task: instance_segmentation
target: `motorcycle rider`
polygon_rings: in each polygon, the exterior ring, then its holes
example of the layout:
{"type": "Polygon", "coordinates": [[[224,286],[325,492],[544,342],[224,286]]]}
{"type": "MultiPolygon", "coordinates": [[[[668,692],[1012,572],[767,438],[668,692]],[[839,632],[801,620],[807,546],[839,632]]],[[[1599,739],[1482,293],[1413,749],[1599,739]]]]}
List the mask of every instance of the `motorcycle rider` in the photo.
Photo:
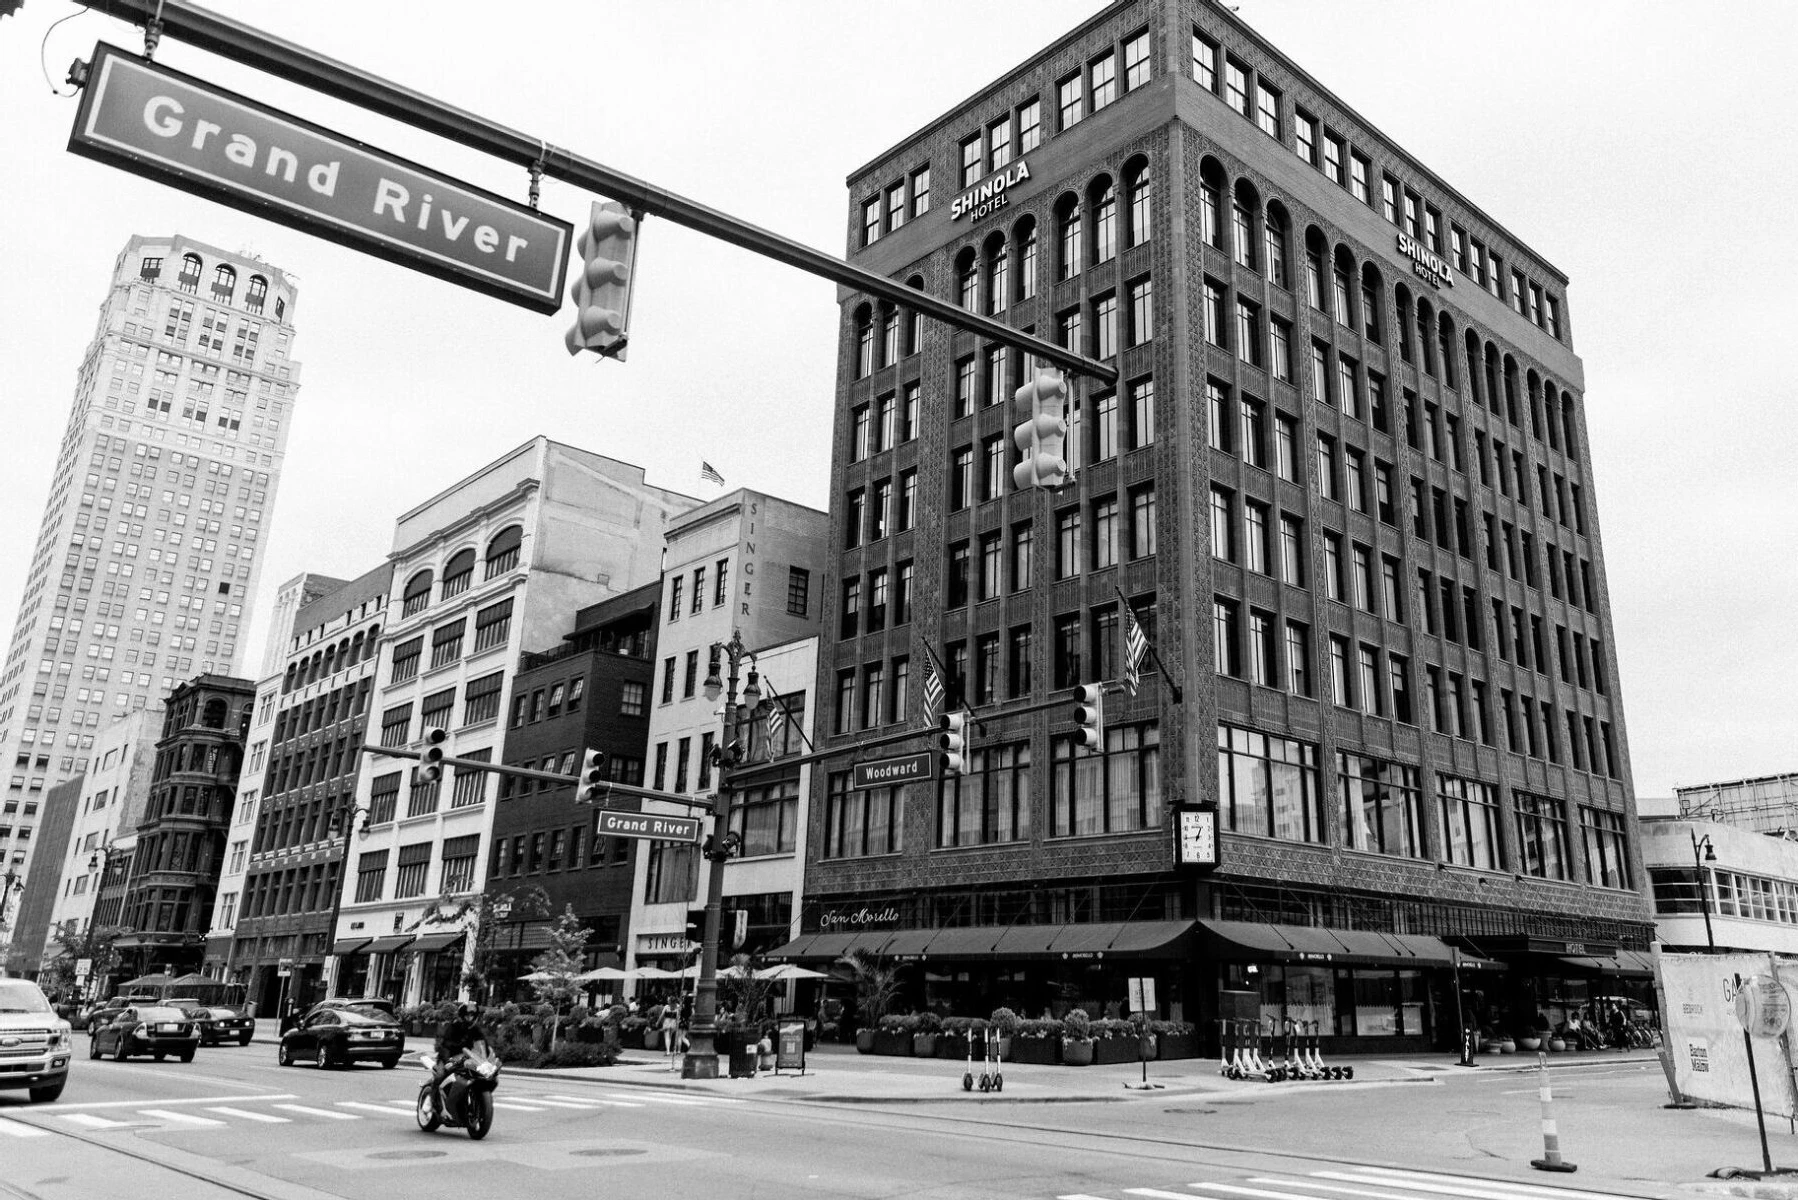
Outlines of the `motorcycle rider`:
{"type": "Polygon", "coordinates": [[[457,1004],[454,1016],[440,1025],[435,1042],[437,1061],[432,1073],[431,1085],[438,1112],[443,1109],[442,1083],[453,1071],[456,1064],[468,1049],[488,1041],[479,1023],[479,1009],[472,1001],[464,1000],[457,1004]]]}

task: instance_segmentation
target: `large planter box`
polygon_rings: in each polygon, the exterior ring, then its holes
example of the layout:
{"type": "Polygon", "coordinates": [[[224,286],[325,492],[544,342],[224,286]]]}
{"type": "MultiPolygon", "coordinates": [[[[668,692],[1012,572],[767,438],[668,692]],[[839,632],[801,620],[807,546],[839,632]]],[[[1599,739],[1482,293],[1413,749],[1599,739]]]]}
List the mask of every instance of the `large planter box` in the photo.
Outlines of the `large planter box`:
{"type": "Polygon", "coordinates": [[[864,1029],[856,1031],[855,1038],[855,1044],[859,1054],[868,1054],[874,1052],[874,1030],[864,1029]]]}
{"type": "Polygon", "coordinates": [[[966,1060],[969,1052],[967,1039],[961,1035],[938,1034],[936,1045],[936,1058],[947,1060],[966,1060]]]}
{"type": "Polygon", "coordinates": [[[1059,1038],[1018,1037],[1014,1036],[1011,1040],[1011,1061],[1018,1063],[1049,1065],[1060,1062],[1061,1043],[1059,1038]]]}
{"type": "Polygon", "coordinates": [[[913,1056],[913,1034],[899,1031],[875,1030],[873,1036],[873,1053],[885,1055],[902,1056],[913,1056]]]}
{"type": "Polygon", "coordinates": [[[1160,1059],[1195,1058],[1200,1054],[1196,1033],[1172,1033],[1158,1035],[1160,1059]]]}
{"type": "Polygon", "coordinates": [[[918,1033],[913,1035],[913,1056],[924,1058],[935,1058],[940,1035],[936,1033],[918,1033]]]}
{"type": "Polygon", "coordinates": [[[1140,1041],[1136,1036],[1126,1038],[1107,1038],[1094,1040],[1094,1063],[1098,1065],[1112,1065],[1124,1063],[1134,1063],[1141,1060],[1140,1041]]]}
{"type": "Polygon", "coordinates": [[[1061,1059],[1064,1065],[1075,1066],[1091,1065],[1095,1061],[1096,1047],[1097,1043],[1092,1039],[1072,1040],[1063,1039],[1061,1046],[1061,1059]]]}

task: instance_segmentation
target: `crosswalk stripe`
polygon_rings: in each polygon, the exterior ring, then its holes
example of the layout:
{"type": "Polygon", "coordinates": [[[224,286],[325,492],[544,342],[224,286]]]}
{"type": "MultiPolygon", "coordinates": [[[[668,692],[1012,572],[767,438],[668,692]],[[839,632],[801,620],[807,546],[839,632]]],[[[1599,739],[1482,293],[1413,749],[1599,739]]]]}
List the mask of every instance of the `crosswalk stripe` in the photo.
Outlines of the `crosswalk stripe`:
{"type": "Polygon", "coordinates": [[[182,1124],[200,1127],[222,1127],[225,1122],[164,1109],[145,1109],[138,1110],[141,1115],[182,1124]]]}
{"type": "Polygon", "coordinates": [[[336,1103],[341,1107],[352,1108],[394,1116],[407,1116],[408,1112],[395,1107],[380,1104],[351,1101],[340,1101],[336,1103]]]}
{"type": "Polygon", "coordinates": [[[25,1138],[47,1136],[49,1131],[26,1124],[8,1120],[0,1119],[0,1134],[20,1138],[25,1138]]]}
{"type": "Polygon", "coordinates": [[[589,1097],[554,1094],[549,1096],[531,1096],[526,1099],[526,1103],[544,1103],[552,1100],[575,1104],[585,1107],[592,1107],[599,1108],[615,1106],[618,1102],[612,1100],[589,1097]]]}
{"type": "Polygon", "coordinates": [[[573,1110],[588,1110],[592,1107],[590,1104],[558,1100],[553,1100],[534,1096],[530,1098],[529,1103],[554,1108],[573,1110]]]}
{"type": "Polygon", "coordinates": [[[87,1113],[58,1113],[52,1114],[63,1120],[90,1128],[120,1128],[129,1127],[133,1122],[117,1121],[87,1113]]]}
{"type": "Polygon", "coordinates": [[[237,1108],[221,1106],[207,1108],[207,1111],[254,1122],[269,1123],[291,1123],[289,1118],[237,1108]]]}
{"type": "Polygon", "coordinates": [[[1477,1184],[1486,1188],[1527,1196],[1547,1196],[1565,1200],[1617,1200],[1618,1193],[1597,1193],[1544,1185],[1535,1185],[1483,1179],[1469,1179],[1465,1177],[1381,1167],[1358,1168],[1362,1173],[1392,1177],[1395,1183],[1400,1177],[1454,1184],[1477,1184]]]}
{"type": "Polygon", "coordinates": [[[1257,1200],[1307,1200],[1303,1193],[1296,1192],[1274,1191],[1206,1181],[1201,1181],[1187,1186],[1221,1192],[1230,1194],[1257,1198],[1257,1200]]]}
{"type": "Polygon", "coordinates": [[[736,1103],[735,1099],[727,1101],[721,1099],[716,1101],[705,1099],[653,1095],[648,1093],[626,1096],[614,1093],[606,1093],[607,1096],[639,1103],[658,1103],[685,1106],[703,1106],[710,1103],[736,1103]]]}
{"type": "Polygon", "coordinates": [[[1615,1196],[1603,1196],[1597,1193],[1568,1191],[1547,1187],[1515,1190],[1528,1185],[1489,1186],[1488,1181],[1443,1175],[1411,1174],[1389,1169],[1370,1168],[1367,1173],[1331,1172],[1314,1172],[1312,1176],[1401,1189],[1407,1192],[1426,1192],[1441,1195],[1467,1197],[1471,1200],[1520,1200],[1524,1197],[1552,1197],[1556,1200],[1616,1200],[1615,1196]]]}
{"type": "Polygon", "coordinates": [[[1147,1197],[1153,1200],[1192,1200],[1188,1193],[1179,1193],[1149,1188],[1137,1188],[1135,1189],[1126,1189],[1126,1194],[1147,1197]]]}
{"type": "Polygon", "coordinates": [[[1080,1193],[1082,1194],[1067,1194],[1056,1197],[1056,1200],[1105,1200],[1105,1198],[1093,1196],[1089,1194],[1080,1193]]]}
{"type": "Polygon", "coordinates": [[[533,1105],[502,1101],[495,1101],[493,1106],[503,1110],[536,1113],[546,1111],[543,1107],[533,1105]]]}
{"type": "Polygon", "coordinates": [[[352,1114],[344,1113],[294,1104],[280,1104],[273,1106],[283,1110],[331,1119],[347,1121],[362,1119],[352,1114]]]}
{"type": "Polygon", "coordinates": [[[1248,1180],[1252,1183],[1263,1183],[1305,1188],[1314,1191],[1325,1191],[1339,1194],[1366,1197],[1372,1200],[1416,1200],[1403,1193],[1376,1191],[1314,1182],[1309,1180],[1300,1180],[1258,1177],[1248,1180]]]}

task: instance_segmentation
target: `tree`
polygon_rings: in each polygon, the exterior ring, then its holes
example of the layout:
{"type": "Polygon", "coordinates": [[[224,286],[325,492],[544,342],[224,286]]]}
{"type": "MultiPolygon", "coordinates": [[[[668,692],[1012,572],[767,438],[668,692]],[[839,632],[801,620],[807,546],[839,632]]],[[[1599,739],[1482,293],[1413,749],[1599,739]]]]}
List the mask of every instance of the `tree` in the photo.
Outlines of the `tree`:
{"type": "Polygon", "coordinates": [[[858,948],[836,960],[838,964],[847,968],[856,987],[858,1012],[864,1028],[873,1028],[892,1005],[898,993],[904,964],[894,963],[865,948],[858,948]]]}
{"type": "Polygon", "coordinates": [[[540,1003],[551,1006],[551,1043],[555,1042],[565,1015],[579,992],[579,985],[574,978],[583,971],[583,953],[590,931],[569,905],[551,924],[548,933],[550,946],[532,959],[532,975],[527,977],[540,1003]]]}
{"type": "Polygon", "coordinates": [[[777,986],[775,981],[757,977],[758,962],[750,955],[740,953],[733,956],[730,961],[731,975],[719,975],[719,983],[730,1009],[741,1013],[752,1023],[761,1016],[769,996],[777,986]]]}
{"type": "Polygon", "coordinates": [[[552,910],[547,893],[539,886],[534,885],[515,893],[483,893],[463,899],[448,913],[438,913],[437,919],[443,921],[458,919],[473,913],[473,942],[470,964],[461,981],[469,992],[490,1002],[494,984],[499,981],[497,971],[499,955],[504,948],[498,943],[501,922],[514,919],[539,919],[549,916],[552,910]]]}
{"type": "Polygon", "coordinates": [[[83,983],[76,978],[79,960],[89,960],[88,981],[102,979],[115,970],[120,956],[114,944],[119,937],[128,931],[125,927],[89,925],[83,930],[80,921],[72,919],[53,925],[45,945],[58,947],[57,953],[43,961],[39,973],[39,984],[47,994],[69,994],[78,991],[83,983]]]}

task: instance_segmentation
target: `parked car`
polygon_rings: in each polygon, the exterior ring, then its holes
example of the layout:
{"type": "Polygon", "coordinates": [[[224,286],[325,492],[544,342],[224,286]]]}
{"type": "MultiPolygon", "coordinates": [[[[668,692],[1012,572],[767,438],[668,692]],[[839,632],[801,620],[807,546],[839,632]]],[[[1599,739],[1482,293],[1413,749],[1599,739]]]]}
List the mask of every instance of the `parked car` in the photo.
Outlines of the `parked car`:
{"type": "Polygon", "coordinates": [[[0,1090],[26,1088],[32,1102],[50,1102],[60,1097],[66,1083],[72,1037],[71,1025],[58,1017],[37,985],[29,980],[0,977],[0,1090]]]}
{"type": "Polygon", "coordinates": [[[190,1002],[177,1005],[199,1026],[202,1045],[222,1045],[231,1040],[243,1047],[251,1042],[255,1026],[254,1018],[241,1015],[238,1009],[224,1006],[208,1006],[190,1002]]]}
{"type": "Polygon", "coordinates": [[[305,1060],[321,1068],[347,1066],[359,1061],[375,1061],[388,1070],[397,1066],[405,1048],[405,1034],[394,1014],[392,1005],[384,1001],[372,1001],[331,999],[317,1003],[295,1026],[283,1033],[278,1051],[278,1063],[288,1067],[305,1060]]]}
{"type": "Polygon", "coordinates": [[[128,1006],[103,1025],[90,1027],[89,1058],[97,1059],[109,1052],[119,1062],[135,1055],[153,1055],[158,1062],[173,1054],[183,1062],[191,1062],[200,1043],[200,1028],[182,1009],[167,1006],[128,1006]]]}

